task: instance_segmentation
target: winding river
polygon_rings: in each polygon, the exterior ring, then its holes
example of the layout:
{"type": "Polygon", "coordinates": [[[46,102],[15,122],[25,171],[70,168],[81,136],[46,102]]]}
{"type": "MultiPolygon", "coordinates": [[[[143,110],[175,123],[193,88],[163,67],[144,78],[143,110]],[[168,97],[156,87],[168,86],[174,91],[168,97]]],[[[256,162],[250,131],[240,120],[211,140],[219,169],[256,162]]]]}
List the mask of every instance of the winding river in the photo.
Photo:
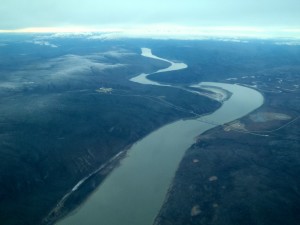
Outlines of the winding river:
{"type": "MultiPolygon", "coordinates": [[[[221,99],[225,100],[220,108],[211,114],[192,119],[180,120],[165,126],[151,133],[147,136],[133,145],[129,150],[126,157],[121,161],[121,165],[113,170],[111,173],[87,200],[74,212],[57,223],[58,225],[152,225],[154,220],[162,205],[177,168],[185,152],[195,141],[195,137],[204,132],[220,124],[224,124],[242,117],[259,107],[263,104],[263,96],[255,90],[247,87],[233,84],[217,83],[206,82],[191,86],[194,88],[204,88],[216,92],[221,99]],[[228,99],[223,98],[227,90],[233,94],[228,99]]],[[[176,63],[158,57],[153,55],[150,49],[142,48],[142,54],[143,56],[165,61],[170,63],[170,67],[155,72],[159,73],[187,68],[187,65],[183,63],[176,63]]],[[[146,79],[149,74],[142,74],[130,80],[145,85],[152,85],[169,86],[146,79]]]]}

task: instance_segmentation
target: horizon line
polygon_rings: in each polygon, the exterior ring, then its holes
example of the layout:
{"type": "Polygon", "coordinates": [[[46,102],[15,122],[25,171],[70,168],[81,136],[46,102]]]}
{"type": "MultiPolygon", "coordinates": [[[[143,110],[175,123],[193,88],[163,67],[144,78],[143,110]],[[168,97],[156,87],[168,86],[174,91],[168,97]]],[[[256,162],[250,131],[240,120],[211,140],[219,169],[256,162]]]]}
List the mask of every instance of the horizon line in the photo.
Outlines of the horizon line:
{"type": "Polygon", "coordinates": [[[38,33],[42,34],[51,33],[62,33],[60,34],[69,33],[75,34],[102,33],[107,33],[114,34],[120,37],[122,36],[131,37],[179,37],[206,37],[210,36],[217,37],[221,37],[256,38],[285,38],[300,39],[300,27],[264,27],[242,26],[198,26],[200,27],[192,26],[179,26],[171,24],[161,24],[157,25],[131,26],[124,28],[124,26],[114,27],[103,26],[102,28],[76,26],[56,27],[32,27],[16,29],[0,29],[0,33],[25,33],[23,34],[38,33]]]}

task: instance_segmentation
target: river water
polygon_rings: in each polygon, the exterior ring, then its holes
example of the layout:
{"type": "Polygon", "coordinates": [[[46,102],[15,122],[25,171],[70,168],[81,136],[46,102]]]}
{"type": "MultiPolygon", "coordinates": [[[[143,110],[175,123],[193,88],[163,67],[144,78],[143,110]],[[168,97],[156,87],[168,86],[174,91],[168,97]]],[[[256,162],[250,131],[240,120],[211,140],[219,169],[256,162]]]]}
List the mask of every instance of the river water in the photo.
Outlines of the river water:
{"type": "MultiPolygon", "coordinates": [[[[167,125],[151,133],[147,136],[133,145],[129,150],[126,157],[121,161],[121,165],[113,170],[111,173],[95,191],[80,207],[71,214],[57,223],[58,225],[152,225],[153,222],[163,203],[168,190],[179,164],[185,152],[195,141],[195,137],[204,132],[220,124],[224,124],[244,116],[259,107],[263,104],[263,96],[255,90],[243,86],[231,84],[205,82],[192,86],[195,88],[200,88],[204,86],[208,90],[210,86],[212,91],[219,89],[221,94],[227,93],[221,90],[229,91],[233,94],[224,102],[220,108],[211,114],[194,119],[181,120],[167,125]]],[[[175,63],[165,59],[152,55],[151,50],[145,48],[141,50],[143,56],[165,61],[170,62],[170,67],[156,72],[159,73],[186,68],[188,66],[183,63],[175,63]]],[[[142,84],[166,86],[147,79],[148,74],[142,74],[130,80],[142,84]]]]}

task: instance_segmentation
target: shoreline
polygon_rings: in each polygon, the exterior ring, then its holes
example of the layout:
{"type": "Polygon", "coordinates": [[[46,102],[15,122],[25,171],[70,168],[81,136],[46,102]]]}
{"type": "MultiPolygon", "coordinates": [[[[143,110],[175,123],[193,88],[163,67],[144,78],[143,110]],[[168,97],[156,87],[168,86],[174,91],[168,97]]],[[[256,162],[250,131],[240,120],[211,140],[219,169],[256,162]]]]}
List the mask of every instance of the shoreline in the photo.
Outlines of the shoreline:
{"type": "Polygon", "coordinates": [[[90,174],[82,179],[75,185],[73,187],[68,193],[66,193],[56,205],[45,218],[41,221],[40,225],[49,225],[54,224],[69,214],[71,215],[77,208],[86,201],[92,192],[96,190],[101,183],[110,173],[114,169],[118,167],[121,160],[126,156],[128,150],[132,146],[130,145],[123,150],[118,153],[105,163],[100,166],[100,167],[90,174]],[[89,191],[82,194],[82,189],[91,182],[95,182],[98,175],[101,180],[96,186],[96,187],[89,191]],[[83,196],[81,201],[74,205],[74,203],[70,203],[74,197],[78,193],[83,196]]]}
{"type": "Polygon", "coordinates": [[[69,192],[64,195],[46,217],[42,220],[41,225],[51,225],[55,224],[61,220],[69,215],[71,215],[77,211],[84,202],[88,200],[89,196],[99,187],[106,177],[110,175],[113,170],[118,167],[121,161],[122,160],[127,157],[128,150],[135,144],[139,142],[147,136],[155,132],[163,127],[179,121],[192,120],[197,120],[197,118],[208,115],[214,112],[224,105],[222,101],[221,104],[218,108],[213,111],[208,113],[198,114],[195,116],[183,117],[179,119],[166,123],[156,128],[149,133],[141,137],[136,141],[128,145],[122,150],[105,163],[103,164],[97,169],[76,183],[69,192]],[[80,193],[85,195],[84,199],[75,206],[71,207],[67,205],[69,199],[73,197],[72,194],[78,194],[75,192],[82,192],[81,188],[89,182],[94,182],[91,180],[96,179],[98,175],[101,180],[96,186],[93,190],[85,193],[80,193]],[[103,176],[102,172],[105,172],[105,175],[103,176]]]}
{"type": "MultiPolygon", "coordinates": [[[[205,86],[207,91],[208,90],[215,93],[218,98],[219,99],[214,98],[214,100],[222,103],[226,101],[232,97],[233,96],[233,92],[230,96],[227,94],[232,92],[230,91],[224,91],[223,86],[228,87],[225,85],[229,85],[230,84],[225,84],[219,83],[221,84],[216,83],[216,86],[212,85],[214,84],[210,82],[208,83],[204,83],[204,88],[205,86]],[[209,87],[207,87],[207,84],[209,84],[209,87]],[[217,88],[217,92],[216,90],[217,88]],[[219,93],[219,97],[218,95],[219,93]]],[[[206,116],[200,115],[195,116],[197,117],[192,117],[194,118],[189,120],[192,121],[198,121],[210,124],[214,126],[215,127],[216,126],[223,125],[221,124],[212,124],[208,122],[211,122],[204,117],[206,116]],[[199,120],[202,116],[203,117],[204,121],[199,120]]],[[[86,181],[94,174],[98,173],[99,172],[97,169],[97,171],[88,176],[88,177],[89,178],[84,178],[75,185],[72,190],[75,188],[76,191],[85,181],[86,181]]],[[[143,78],[145,79],[146,83],[143,83],[143,80],[139,81],[136,81],[137,82],[143,84],[149,84],[147,77],[150,74],[143,74],[143,78]]],[[[131,144],[134,145],[138,144],[142,139],[146,137],[151,136],[151,134],[155,132],[155,130],[153,131],[143,137],[139,140],[131,144]]],[[[169,190],[169,186],[167,187],[166,188],[166,194],[163,195],[165,196],[162,196],[162,202],[163,204],[168,195],[169,190]]],[[[109,172],[113,171],[113,169],[117,167],[115,166],[120,164],[119,163],[117,164],[112,166],[109,171],[106,175],[102,180],[109,174],[109,172]]],[[[190,87],[198,88],[202,88],[201,83],[200,83],[197,85],[192,86],[190,87]]],[[[174,124],[183,119],[179,119],[172,122],[170,122],[170,124],[174,124]]],[[[172,64],[171,66],[164,70],[160,70],[158,71],[164,72],[168,70],[168,68],[172,68],[172,64]]],[[[162,129],[160,128],[166,127],[167,124],[165,124],[160,127],[156,129],[157,130],[162,129]]],[[[241,88],[241,86],[239,87],[231,87],[232,91],[233,90],[240,88],[241,88]]],[[[208,113],[208,115],[212,114],[213,115],[219,108],[218,109],[212,112],[208,113]]],[[[129,149],[128,148],[125,152],[124,156],[127,155],[129,149]]],[[[158,215],[157,212],[153,218],[155,221],[156,216],[158,215]]],[[[156,85],[164,86],[166,85],[161,85],[158,83],[153,84],[156,85]]],[[[189,145],[187,148],[184,147],[185,151],[190,147],[189,145]]],[[[242,114],[242,116],[237,118],[240,118],[246,116],[242,114]]],[[[134,81],[135,81],[134,79],[135,77],[129,80],[134,81]]],[[[116,161],[121,162],[119,161],[123,158],[120,158],[116,161]]],[[[171,184],[168,184],[172,186],[172,178],[171,180],[171,184]]],[[[78,207],[76,208],[79,210],[82,208],[78,207]]],[[[74,215],[73,213],[68,215],[70,215],[70,216],[74,215]]],[[[191,111],[194,115],[196,115],[195,113],[191,111]]],[[[186,91],[191,92],[190,90],[186,90],[186,91]]],[[[149,48],[149,52],[151,53],[151,51],[149,48]]],[[[86,201],[89,198],[85,198],[86,201]]],[[[159,213],[160,209],[159,207],[158,213],[159,213]]],[[[224,104],[221,104],[221,108],[223,105],[224,104]]],[[[222,120],[219,122],[223,123],[222,120]]],[[[94,190],[98,188],[96,187],[95,187],[94,190]]],[[[173,70],[177,70],[175,66],[175,69],[173,70]]],[[[230,120],[231,120],[231,118],[227,118],[230,120]]],[[[178,69],[183,69],[181,68],[177,68],[178,69]]],[[[247,113],[247,114],[248,115],[250,112],[247,113]]],[[[209,130],[212,128],[208,128],[209,130]]],[[[234,120],[237,119],[236,117],[234,120]]],[[[162,203],[161,208],[163,205],[162,203]]],[[[139,74],[138,78],[140,76],[139,74]]],[[[186,118],[187,120],[189,119],[187,118],[186,118]]],[[[102,169],[103,168],[99,169],[102,170],[102,169]]],[[[73,212],[76,213],[76,211],[73,212]]],[[[255,110],[257,109],[256,107],[255,110]]],[[[231,122],[233,121],[228,121],[231,122]]],[[[177,167],[179,166],[178,164],[177,167]]]]}

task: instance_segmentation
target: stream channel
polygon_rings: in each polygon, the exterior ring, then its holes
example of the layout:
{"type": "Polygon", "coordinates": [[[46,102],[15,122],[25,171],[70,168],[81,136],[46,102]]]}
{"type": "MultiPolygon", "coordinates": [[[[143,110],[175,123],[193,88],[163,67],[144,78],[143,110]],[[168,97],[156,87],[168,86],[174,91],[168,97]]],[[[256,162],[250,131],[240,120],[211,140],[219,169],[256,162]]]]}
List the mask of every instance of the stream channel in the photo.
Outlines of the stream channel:
{"type": "MultiPolygon", "coordinates": [[[[204,89],[213,91],[216,100],[223,101],[222,106],[213,113],[195,118],[180,120],[164,126],[151,133],[136,143],[129,149],[125,158],[121,160],[120,165],[113,170],[110,174],[79,208],[55,224],[60,225],[152,225],[159,211],[162,206],[173,178],[180,162],[186,150],[195,142],[195,138],[202,133],[219,125],[233,121],[248,114],[262,105],[264,100],[262,95],[258,91],[241,85],[209,82],[204,82],[191,86],[193,91],[199,87],[199,92],[204,89]],[[225,96],[229,91],[231,94],[229,98],[225,96]]],[[[159,70],[156,73],[185,69],[187,65],[183,63],[176,63],[156,56],[152,54],[151,49],[146,48],[142,48],[142,56],[165,61],[171,64],[168,68],[159,70]]],[[[157,82],[147,79],[148,74],[143,73],[130,80],[144,85],[158,85],[171,87],[171,85],[161,84],[157,82]]]]}

